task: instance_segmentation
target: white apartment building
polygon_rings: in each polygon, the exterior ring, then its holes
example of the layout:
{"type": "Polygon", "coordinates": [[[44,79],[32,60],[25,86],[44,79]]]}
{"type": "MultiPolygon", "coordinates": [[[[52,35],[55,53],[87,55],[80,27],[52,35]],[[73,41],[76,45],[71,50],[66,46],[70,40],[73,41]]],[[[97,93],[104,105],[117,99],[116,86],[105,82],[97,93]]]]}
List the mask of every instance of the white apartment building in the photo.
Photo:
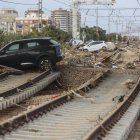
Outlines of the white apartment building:
{"type": "MultiPolygon", "coordinates": [[[[69,10],[65,10],[61,8],[58,9],[53,11],[52,10],[51,17],[55,20],[56,24],[56,28],[60,29],[66,32],[72,32],[72,10],[68,11],[69,10]]],[[[80,29],[81,21],[81,17],[79,12],[78,19],[78,26],[80,29]]]]}
{"type": "Polygon", "coordinates": [[[52,11],[51,16],[55,21],[56,23],[56,28],[60,29],[64,31],[68,32],[69,20],[69,11],[65,10],[64,11],[61,7],[60,9],[52,11]]]}

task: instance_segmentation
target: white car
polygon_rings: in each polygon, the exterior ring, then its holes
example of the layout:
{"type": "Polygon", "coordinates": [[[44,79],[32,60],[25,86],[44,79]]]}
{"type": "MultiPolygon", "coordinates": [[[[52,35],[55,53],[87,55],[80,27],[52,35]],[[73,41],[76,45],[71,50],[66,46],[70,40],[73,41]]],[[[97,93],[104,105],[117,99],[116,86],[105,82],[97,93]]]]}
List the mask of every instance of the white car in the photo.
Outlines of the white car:
{"type": "Polygon", "coordinates": [[[107,44],[106,46],[105,41],[92,41],[90,42],[86,45],[82,47],[79,48],[79,49],[84,51],[91,52],[97,51],[101,49],[106,49],[107,48],[107,44]]]}
{"type": "Polygon", "coordinates": [[[79,46],[85,43],[81,40],[79,39],[71,39],[69,44],[73,46],[79,46]]]}

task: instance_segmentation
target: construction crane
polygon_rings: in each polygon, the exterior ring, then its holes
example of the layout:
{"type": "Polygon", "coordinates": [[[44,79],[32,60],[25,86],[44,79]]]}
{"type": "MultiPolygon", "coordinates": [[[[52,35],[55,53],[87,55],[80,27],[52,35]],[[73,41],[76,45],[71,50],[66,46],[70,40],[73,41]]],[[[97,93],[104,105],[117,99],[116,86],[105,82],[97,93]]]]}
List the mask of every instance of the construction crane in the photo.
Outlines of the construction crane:
{"type": "Polygon", "coordinates": [[[72,7],[73,15],[72,30],[72,35],[74,39],[75,37],[75,39],[80,37],[80,27],[78,27],[78,17],[79,9],[78,11],[79,5],[113,5],[115,2],[115,0],[73,0],[73,6],[72,7]]]}

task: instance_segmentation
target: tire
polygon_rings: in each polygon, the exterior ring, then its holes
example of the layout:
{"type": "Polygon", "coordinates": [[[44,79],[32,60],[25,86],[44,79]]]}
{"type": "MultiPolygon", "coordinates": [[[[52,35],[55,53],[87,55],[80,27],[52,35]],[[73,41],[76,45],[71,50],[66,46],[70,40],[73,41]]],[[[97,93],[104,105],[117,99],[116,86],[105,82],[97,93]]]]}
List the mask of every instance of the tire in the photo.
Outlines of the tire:
{"type": "Polygon", "coordinates": [[[83,50],[84,52],[88,52],[88,50],[86,49],[83,50]]]}
{"type": "Polygon", "coordinates": [[[38,65],[40,71],[53,71],[53,65],[51,61],[49,61],[51,60],[46,57],[44,57],[40,59],[38,65]]]}
{"type": "Polygon", "coordinates": [[[103,46],[102,49],[105,50],[106,50],[106,46],[103,46]]]}

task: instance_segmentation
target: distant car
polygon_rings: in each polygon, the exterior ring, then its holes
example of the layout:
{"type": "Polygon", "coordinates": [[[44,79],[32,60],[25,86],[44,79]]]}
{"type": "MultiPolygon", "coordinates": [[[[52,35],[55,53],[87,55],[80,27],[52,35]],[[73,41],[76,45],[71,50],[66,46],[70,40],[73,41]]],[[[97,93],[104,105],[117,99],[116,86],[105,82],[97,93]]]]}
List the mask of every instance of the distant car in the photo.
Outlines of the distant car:
{"type": "Polygon", "coordinates": [[[79,50],[84,50],[82,51],[90,52],[99,51],[101,49],[106,49],[107,46],[104,41],[92,41],[90,42],[84,46],[79,48],[79,50]]]}
{"type": "Polygon", "coordinates": [[[63,57],[64,57],[60,47],[60,44],[50,38],[32,38],[28,39],[23,39],[16,41],[12,42],[8,44],[0,50],[0,64],[3,65],[9,66],[11,67],[20,68],[28,66],[36,66],[42,71],[48,70],[49,69],[53,69],[56,63],[63,59],[63,57]]]}
{"type": "Polygon", "coordinates": [[[84,44],[84,42],[82,40],[78,39],[71,39],[69,43],[71,46],[80,46],[84,44]]]}

